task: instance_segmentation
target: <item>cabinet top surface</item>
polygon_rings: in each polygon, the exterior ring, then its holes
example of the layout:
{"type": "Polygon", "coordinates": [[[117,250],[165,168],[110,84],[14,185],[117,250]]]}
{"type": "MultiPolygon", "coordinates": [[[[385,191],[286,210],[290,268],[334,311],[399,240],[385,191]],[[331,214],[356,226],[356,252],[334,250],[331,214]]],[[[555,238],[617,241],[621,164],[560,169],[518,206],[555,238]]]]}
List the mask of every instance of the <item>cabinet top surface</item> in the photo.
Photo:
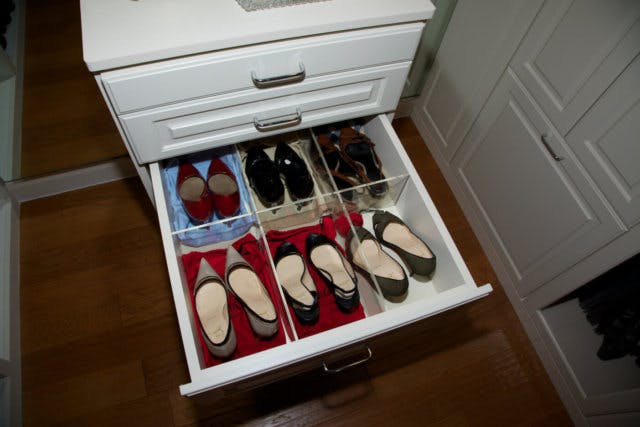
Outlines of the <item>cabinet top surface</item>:
{"type": "Polygon", "coordinates": [[[89,69],[94,72],[187,55],[285,39],[346,30],[430,19],[436,9],[429,0],[332,0],[247,12],[234,0],[81,0],[82,30],[84,59],[89,69]]]}

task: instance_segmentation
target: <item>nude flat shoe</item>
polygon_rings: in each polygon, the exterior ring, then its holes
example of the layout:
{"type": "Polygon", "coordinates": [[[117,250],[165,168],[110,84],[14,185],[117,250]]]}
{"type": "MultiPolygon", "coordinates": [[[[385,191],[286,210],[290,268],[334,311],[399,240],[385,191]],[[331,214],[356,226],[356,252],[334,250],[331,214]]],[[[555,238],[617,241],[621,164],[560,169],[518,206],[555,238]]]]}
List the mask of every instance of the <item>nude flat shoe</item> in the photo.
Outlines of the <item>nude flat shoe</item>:
{"type": "Polygon", "coordinates": [[[256,273],[237,250],[230,245],[227,251],[225,274],[226,282],[230,290],[239,301],[243,307],[249,320],[252,329],[256,335],[262,338],[268,338],[273,336],[278,330],[278,322],[276,310],[268,292],[256,273]]]}
{"type": "Polygon", "coordinates": [[[185,162],[180,162],[178,168],[177,185],[176,189],[185,211],[194,223],[202,223],[208,221],[211,217],[213,213],[213,200],[208,190],[207,185],[198,171],[191,163],[185,162]]]}
{"type": "Polygon", "coordinates": [[[408,293],[408,278],[402,266],[393,258],[383,250],[380,244],[372,234],[364,228],[360,227],[355,227],[355,231],[351,233],[347,246],[347,255],[353,264],[367,274],[370,268],[380,287],[384,298],[392,302],[400,302],[404,300],[408,293]]]}
{"type": "Polygon", "coordinates": [[[213,158],[208,169],[207,185],[210,192],[213,204],[213,208],[217,211],[220,217],[230,217],[237,213],[240,207],[240,199],[239,190],[235,175],[219,158],[213,158]]]}
{"type": "Polygon", "coordinates": [[[341,310],[348,311],[359,305],[359,294],[357,286],[357,277],[353,267],[338,248],[335,243],[325,236],[321,234],[311,233],[306,237],[306,250],[311,264],[320,274],[323,280],[333,292],[336,303],[341,310]]]}
{"type": "Polygon", "coordinates": [[[315,323],[318,319],[319,313],[318,292],[304,260],[303,256],[293,243],[285,241],[277,248],[274,260],[276,272],[285,295],[296,316],[302,323],[309,324],[315,323]]]}
{"type": "Polygon", "coordinates": [[[404,222],[394,215],[385,211],[377,211],[373,217],[373,225],[375,234],[379,242],[393,250],[397,253],[406,265],[412,275],[415,274],[423,276],[429,276],[433,274],[436,266],[436,257],[426,243],[413,233],[410,229],[404,222]]]}
{"type": "Polygon", "coordinates": [[[237,343],[235,333],[229,316],[228,307],[227,291],[222,280],[206,260],[202,257],[194,289],[194,296],[197,316],[205,343],[210,352],[215,356],[221,358],[227,358],[235,351],[237,343]]]}

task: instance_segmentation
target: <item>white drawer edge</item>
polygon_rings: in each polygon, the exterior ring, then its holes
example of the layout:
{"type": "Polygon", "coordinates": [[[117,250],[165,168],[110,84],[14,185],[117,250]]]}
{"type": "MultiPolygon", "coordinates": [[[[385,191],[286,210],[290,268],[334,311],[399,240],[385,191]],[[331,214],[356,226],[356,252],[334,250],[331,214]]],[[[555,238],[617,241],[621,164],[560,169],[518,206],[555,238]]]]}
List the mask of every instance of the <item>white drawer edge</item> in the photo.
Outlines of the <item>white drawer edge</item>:
{"type": "Polygon", "coordinates": [[[199,377],[190,383],[179,386],[182,395],[191,396],[285,367],[354,343],[354,329],[357,329],[358,341],[369,339],[397,328],[443,312],[488,295],[493,290],[489,284],[480,287],[470,284],[461,286],[441,294],[428,303],[419,301],[363,319],[354,324],[349,324],[259,353],[234,360],[225,363],[228,369],[223,372],[201,371],[199,377]],[[234,372],[246,372],[240,378],[234,372]]]}
{"type": "Polygon", "coordinates": [[[378,116],[381,124],[390,138],[403,162],[405,167],[421,198],[427,208],[436,226],[441,232],[445,244],[449,252],[454,259],[455,263],[459,266],[464,279],[464,283],[475,283],[460,253],[447,228],[420,177],[393,128],[387,116],[382,114],[378,116]]]}
{"type": "Polygon", "coordinates": [[[168,215],[166,208],[166,201],[162,183],[162,179],[160,169],[158,163],[150,163],[149,167],[158,216],[161,235],[168,271],[174,303],[189,372],[191,377],[197,376],[200,371],[198,352],[192,339],[192,334],[190,326],[190,316],[184,296],[179,288],[173,284],[173,280],[182,276],[177,261],[177,256],[172,239],[171,228],[168,215]]]}

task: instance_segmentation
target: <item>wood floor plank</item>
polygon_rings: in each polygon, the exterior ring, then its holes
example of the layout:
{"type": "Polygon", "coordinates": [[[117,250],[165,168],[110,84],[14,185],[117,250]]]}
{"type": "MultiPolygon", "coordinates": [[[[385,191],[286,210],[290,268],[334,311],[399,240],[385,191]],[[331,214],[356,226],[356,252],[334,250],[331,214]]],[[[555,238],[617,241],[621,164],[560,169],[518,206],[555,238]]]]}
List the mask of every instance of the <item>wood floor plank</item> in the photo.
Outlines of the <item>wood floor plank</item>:
{"type": "MultiPolygon", "coordinates": [[[[23,390],[34,390],[63,381],[78,375],[85,375],[125,363],[137,361],[141,363],[147,359],[173,351],[178,352],[182,357],[175,360],[176,366],[186,368],[179,335],[177,320],[173,312],[155,319],[101,333],[97,331],[91,336],[29,354],[23,354],[22,362],[23,368],[23,390]]],[[[23,337],[30,332],[23,332],[23,337]]]]}
{"type": "Polygon", "coordinates": [[[95,280],[95,272],[82,271],[75,275],[64,275],[62,280],[53,279],[45,284],[38,286],[26,286],[21,289],[21,301],[28,301],[21,310],[22,352],[25,356],[39,350],[61,345],[68,342],[118,328],[121,324],[120,307],[117,290],[109,280],[95,280]]]}
{"type": "Polygon", "coordinates": [[[36,408],[39,410],[23,410],[24,426],[56,425],[90,413],[142,398],[145,396],[144,378],[140,362],[136,361],[56,383],[40,388],[36,391],[24,390],[23,395],[23,407],[28,408],[36,408]]]}
{"type": "Polygon", "coordinates": [[[190,381],[188,369],[182,348],[175,350],[160,354],[153,355],[143,360],[143,368],[145,375],[146,387],[148,395],[161,394],[176,394],[179,386],[190,381]]]}
{"type": "Polygon", "coordinates": [[[167,395],[154,395],[108,407],[109,408],[66,421],[62,424],[67,427],[109,427],[116,426],[123,427],[127,426],[144,427],[174,427],[171,406],[167,395]]]}
{"type": "Polygon", "coordinates": [[[21,205],[21,251],[38,256],[37,252],[49,249],[58,249],[62,243],[70,246],[97,238],[103,239],[113,233],[122,232],[129,232],[134,229],[149,229],[149,236],[155,235],[157,240],[156,216],[148,199],[140,192],[141,184],[135,180],[123,180],[112,183],[108,186],[96,186],[52,197],[30,201],[21,205]]]}
{"type": "Polygon", "coordinates": [[[54,2],[39,0],[30,0],[26,5],[26,14],[22,127],[21,177],[33,176],[126,155],[126,151],[94,79],[83,62],[79,3],[75,0],[59,0],[54,2]]]}

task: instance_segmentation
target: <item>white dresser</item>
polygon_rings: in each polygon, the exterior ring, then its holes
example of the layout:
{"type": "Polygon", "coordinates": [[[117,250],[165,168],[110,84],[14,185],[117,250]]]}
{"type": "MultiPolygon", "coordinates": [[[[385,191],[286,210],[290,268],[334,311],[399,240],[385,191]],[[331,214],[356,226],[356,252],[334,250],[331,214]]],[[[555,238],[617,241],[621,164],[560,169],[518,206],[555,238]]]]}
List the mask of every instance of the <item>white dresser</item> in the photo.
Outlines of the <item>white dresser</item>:
{"type": "MultiPolygon", "coordinates": [[[[390,124],[387,114],[395,110],[425,22],[433,15],[434,7],[428,0],[334,0],[246,13],[235,1],[103,0],[82,0],[84,60],[94,75],[142,180],[157,208],[167,264],[191,382],[181,386],[181,394],[192,395],[216,389],[224,392],[263,384],[308,369],[340,370],[345,366],[325,363],[337,355],[362,352],[362,361],[375,356],[366,345],[377,336],[489,294],[491,285],[476,286],[431,199],[390,124]],[[354,118],[362,118],[364,132],[374,141],[389,185],[389,203],[383,207],[401,216],[409,226],[429,244],[439,260],[434,276],[426,282],[410,278],[409,297],[402,303],[393,304],[370,293],[364,299],[366,318],[302,339],[291,333],[284,345],[206,368],[189,299],[189,292],[180,255],[183,248],[172,225],[162,173],[163,162],[174,157],[354,118]]],[[[309,205],[337,211],[354,209],[335,188],[320,193],[309,205]]],[[[251,206],[258,223],[257,238],[264,240],[264,231],[272,226],[260,222],[268,215],[251,206]]],[[[296,211],[283,207],[281,216],[296,211]]],[[[366,223],[371,214],[364,213],[366,223]]]]}

